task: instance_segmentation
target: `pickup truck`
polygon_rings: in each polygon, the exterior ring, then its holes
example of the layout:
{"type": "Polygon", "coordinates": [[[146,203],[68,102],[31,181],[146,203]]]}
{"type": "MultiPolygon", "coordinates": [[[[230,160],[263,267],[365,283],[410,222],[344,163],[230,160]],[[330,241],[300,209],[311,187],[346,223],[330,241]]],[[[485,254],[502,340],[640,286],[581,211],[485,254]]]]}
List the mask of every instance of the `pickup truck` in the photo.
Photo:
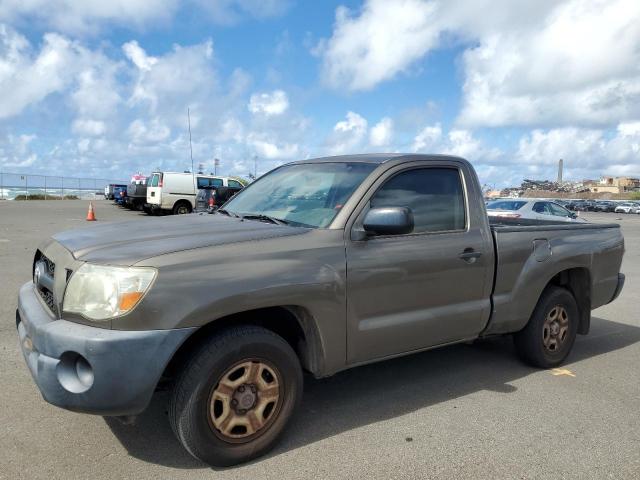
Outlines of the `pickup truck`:
{"type": "Polygon", "coordinates": [[[562,364],[572,348],[577,334],[588,334],[592,309],[613,301],[623,288],[624,276],[619,272],[625,246],[618,224],[522,223],[501,219],[490,225],[479,183],[471,164],[461,158],[435,155],[376,154],[311,159],[279,166],[237,194],[214,214],[147,219],[142,229],[139,220],[126,238],[116,234],[125,224],[101,224],[55,235],[40,246],[33,260],[33,280],[20,289],[16,321],[21,347],[32,377],[47,402],[72,411],[131,418],[145,409],[159,384],[170,389],[168,417],[179,442],[195,457],[214,466],[234,465],[266,453],[281,435],[302,397],[303,371],[321,378],[355,366],[438,347],[498,335],[512,334],[519,354],[528,364],[544,369],[562,364]]]}
{"type": "Polygon", "coordinates": [[[143,175],[135,175],[127,186],[125,206],[133,210],[143,210],[146,202],[147,180],[143,175]]]}

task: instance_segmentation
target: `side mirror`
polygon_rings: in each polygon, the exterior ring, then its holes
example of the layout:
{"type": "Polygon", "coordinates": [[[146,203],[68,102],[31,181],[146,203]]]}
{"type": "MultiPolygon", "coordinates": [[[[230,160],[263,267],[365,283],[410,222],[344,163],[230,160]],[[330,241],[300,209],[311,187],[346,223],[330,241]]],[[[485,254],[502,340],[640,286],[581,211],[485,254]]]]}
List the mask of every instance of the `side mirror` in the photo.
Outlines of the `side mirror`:
{"type": "Polygon", "coordinates": [[[572,212],[572,213],[569,214],[569,217],[573,219],[577,218],[578,216],[577,214],[572,212]]]}
{"type": "Polygon", "coordinates": [[[414,226],[414,220],[413,215],[410,209],[406,207],[386,207],[382,208],[373,208],[369,210],[364,219],[363,224],[363,228],[368,235],[398,235],[412,233],[414,226]]]}

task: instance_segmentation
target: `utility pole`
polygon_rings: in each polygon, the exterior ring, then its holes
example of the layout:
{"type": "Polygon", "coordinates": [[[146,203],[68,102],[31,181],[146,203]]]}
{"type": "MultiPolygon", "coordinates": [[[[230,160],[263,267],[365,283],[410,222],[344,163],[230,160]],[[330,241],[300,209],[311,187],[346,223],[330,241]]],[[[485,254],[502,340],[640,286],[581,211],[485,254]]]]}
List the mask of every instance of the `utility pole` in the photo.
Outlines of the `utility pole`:
{"type": "Polygon", "coordinates": [[[217,175],[218,168],[220,164],[220,160],[218,158],[214,158],[214,175],[217,175]]]}
{"type": "Polygon", "coordinates": [[[254,179],[257,178],[257,155],[255,155],[253,156],[254,162],[254,179]]]}

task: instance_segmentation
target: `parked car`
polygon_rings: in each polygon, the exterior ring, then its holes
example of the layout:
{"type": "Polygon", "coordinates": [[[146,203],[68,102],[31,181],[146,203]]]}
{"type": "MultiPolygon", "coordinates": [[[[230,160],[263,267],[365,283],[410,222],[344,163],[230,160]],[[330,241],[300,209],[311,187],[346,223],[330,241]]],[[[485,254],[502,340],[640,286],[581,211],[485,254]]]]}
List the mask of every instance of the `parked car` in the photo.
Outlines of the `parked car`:
{"type": "Polygon", "coordinates": [[[497,217],[524,220],[538,220],[564,222],[586,222],[586,221],[564,207],[554,202],[544,200],[532,199],[516,199],[512,200],[498,200],[491,202],[487,205],[487,214],[491,217],[497,217]]]}
{"type": "Polygon", "coordinates": [[[587,200],[586,200],[575,204],[575,206],[574,210],[577,211],[595,211],[595,207],[596,205],[595,201],[587,200]]]}
{"type": "Polygon", "coordinates": [[[614,212],[615,210],[616,205],[614,202],[608,201],[596,201],[595,204],[594,211],[599,212],[614,212]]]}
{"type": "Polygon", "coordinates": [[[132,177],[131,181],[127,187],[125,207],[136,210],[143,210],[146,202],[146,194],[148,178],[141,174],[137,174],[132,177]]]}
{"type": "Polygon", "coordinates": [[[640,206],[639,208],[636,204],[629,202],[625,202],[627,203],[622,203],[616,206],[615,208],[615,212],[618,213],[640,213],[640,206]]]}
{"type": "Polygon", "coordinates": [[[241,188],[242,184],[236,180],[212,175],[168,172],[154,172],[147,187],[146,206],[150,213],[165,213],[182,214],[191,213],[195,207],[195,198],[198,189],[221,186],[228,186],[241,188]]]}
{"type": "Polygon", "coordinates": [[[196,204],[195,211],[198,213],[203,212],[214,213],[216,209],[221,206],[243,188],[241,187],[226,187],[212,187],[199,189],[196,198],[196,204]]]}
{"type": "Polygon", "coordinates": [[[127,186],[124,184],[108,184],[107,186],[106,184],[104,191],[105,199],[112,200],[116,199],[115,198],[115,189],[118,188],[123,188],[124,186],[125,190],[127,186]]]}
{"type": "Polygon", "coordinates": [[[168,417],[176,436],[190,454],[213,466],[230,466],[266,453],[283,433],[303,395],[303,370],[319,378],[356,366],[445,345],[504,334],[513,335],[517,352],[527,363],[544,369],[560,365],[571,351],[576,335],[589,333],[591,310],[615,300],[623,287],[624,275],[619,273],[625,245],[619,225],[543,222],[527,226],[510,225],[510,218],[493,218],[490,224],[481,195],[481,186],[470,163],[455,156],[382,154],[311,159],[280,166],[242,190],[213,215],[195,215],[158,219],[153,228],[123,228],[122,222],[60,233],[42,243],[35,253],[32,279],[20,289],[16,321],[21,348],[33,379],[48,402],[71,411],[128,417],[144,411],[162,377],[169,389],[168,417]]]}
{"type": "Polygon", "coordinates": [[[127,190],[127,186],[125,185],[116,185],[113,189],[113,197],[114,203],[115,203],[121,206],[124,206],[126,202],[127,190]]]}

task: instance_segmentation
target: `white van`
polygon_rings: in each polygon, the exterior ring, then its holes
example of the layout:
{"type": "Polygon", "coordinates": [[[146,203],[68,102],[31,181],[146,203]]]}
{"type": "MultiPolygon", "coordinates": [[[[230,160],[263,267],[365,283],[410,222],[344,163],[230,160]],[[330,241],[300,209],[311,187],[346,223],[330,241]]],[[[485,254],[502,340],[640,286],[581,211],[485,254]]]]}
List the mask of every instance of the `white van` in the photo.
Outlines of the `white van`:
{"type": "Polygon", "coordinates": [[[196,189],[207,188],[218,186],[242,186],[238,181],[225,177],[202,174],[198,174],[170,172],[153,172],[147,184],[146,212],[154,213],[165,211],[175,214],[184,214],[192,212],[195,206],[196,189]]]}

